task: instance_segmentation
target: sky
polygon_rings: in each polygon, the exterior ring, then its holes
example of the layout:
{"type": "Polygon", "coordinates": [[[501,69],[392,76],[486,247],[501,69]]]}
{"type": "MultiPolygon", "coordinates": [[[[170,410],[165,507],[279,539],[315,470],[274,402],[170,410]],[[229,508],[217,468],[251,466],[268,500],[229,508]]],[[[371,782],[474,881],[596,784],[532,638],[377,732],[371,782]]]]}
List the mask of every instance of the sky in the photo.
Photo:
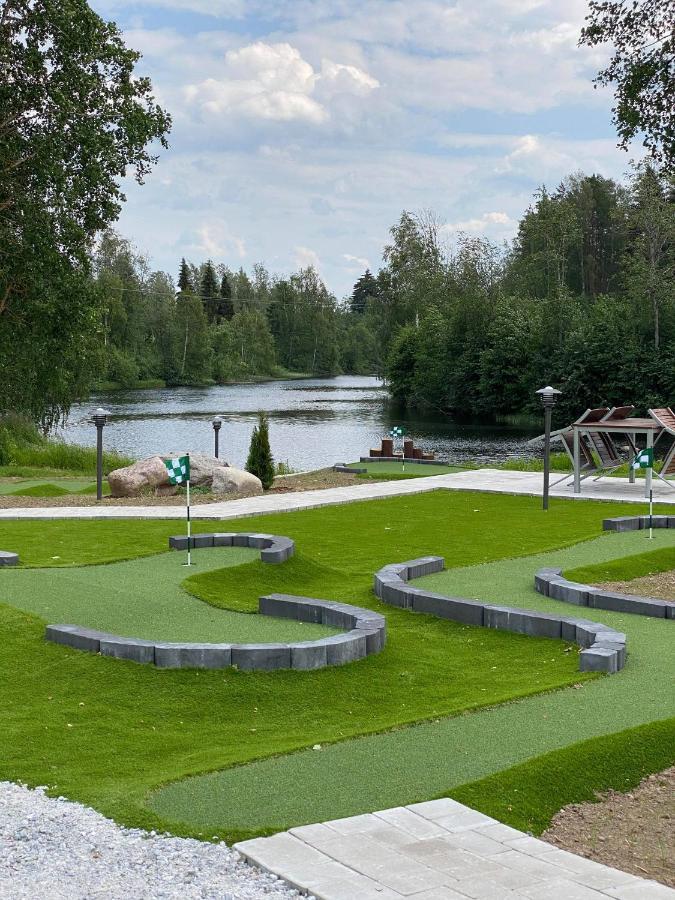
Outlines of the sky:
{"type": "Polygon", "coordinates": [[[340,299],[367,267],[376,272],[391,228],[403,211],[433,210],[443,223],[443,238],[451,245],[459,232],[483,235],[499,243],[513,238],[520,217],[540,184],[555,188],[565,175],[580,171],[619,178],[628,170],[629,156],[618,149],[611,120],[612,92],[594,88],[592,81],[608,50],[576,47],[587,6],[586,0],[229,0],[90,0],[93,9],[122,28],[127,45],[143,53],[136,72],[151,77],[156,98],[174,117],[169,147],[144,185],[125,184],[127,200],[116,229],[148,256],[152,266],[176,276],[181,256],[198,264],[208,258],[235,269],[263,262],[272,273],[282,275],[311,264],[340,299]]]}

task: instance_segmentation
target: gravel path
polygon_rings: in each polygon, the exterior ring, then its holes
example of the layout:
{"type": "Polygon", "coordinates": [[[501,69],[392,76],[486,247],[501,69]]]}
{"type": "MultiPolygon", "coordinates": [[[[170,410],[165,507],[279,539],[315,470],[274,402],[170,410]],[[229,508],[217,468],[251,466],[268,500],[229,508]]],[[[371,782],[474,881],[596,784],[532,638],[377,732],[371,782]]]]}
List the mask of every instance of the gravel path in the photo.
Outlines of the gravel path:
{"type": "Polygon", "coordinates": [[[159,835],[153,832],[122,828],[93,810],[61,798],[48,798],[40,788],[33,790],[9,782],[0,782],[0,897],[6,900],[169,900],[290,900],[300,895],[277,878],[251,867],[225,845],[159,835]]]}

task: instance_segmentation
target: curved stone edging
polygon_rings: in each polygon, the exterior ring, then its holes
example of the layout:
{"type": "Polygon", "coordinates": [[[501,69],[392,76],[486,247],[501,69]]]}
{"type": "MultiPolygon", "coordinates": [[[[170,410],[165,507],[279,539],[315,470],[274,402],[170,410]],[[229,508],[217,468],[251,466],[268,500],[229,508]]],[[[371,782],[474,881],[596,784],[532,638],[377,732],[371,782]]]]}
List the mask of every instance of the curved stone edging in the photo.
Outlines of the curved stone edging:
{"type": "Polygon", "coordinates": [[[616,517],[603,520],[603,530],[608,531],[623,532],[636,530],[649,529],[651,519],[651,527],[656,529],[671,528],[675,528],[675,516],[657,515],[643,515],[639,516],[628,516],[616,517]]]}
{"type": "MultiPolygon", "coordinates": [[[[208,533],[193,535],[189,540],[189,545],[192,549],[237,546],[261,550],[261,561],[268,563],[282,563],[295,554],[295,543],[290,537],[259,533],[250,533],[236,532],[234,533],[208,533]]],[[[169,548],[186,551],[188,547],[188,536],[171,536],[169,540],[169,548]]]]}
{"type": "Polygon", "coordinates": [[[220,669],[232,666],[248,671],[268,671],[280,669],[311,670],[351,662],[382,651],[386,642],[386,621],[383,616],[370,610],[337,602],[280,594],[271,594],[259,599],[259,614],[348,629],[345,633],[313,641],[249,644],[157,642],[111,634],[74,625],[47,625],[45,632],[45,640],[90,652],[151,664],[161,668],[189,668],[220,669]]]}
{"type": "Polygon", "coordinates": [[[662,618],[675,619],[675,604],[671,604],[659,599],[606,591],[593,586],[569,581],[563,576],[561,568],[544,568],[535,573],[534,582],[535,590],[541,594],[560,601],[592,608],[662,618]]]}
{"type": "Polygon", "coordinates": [[[582,648],[579,665],[580,671],[597,671],[615,673],[624,667],[626,655],[626,636],[602,624],[586,620],[543,613],[534,610],[493,605],[463,598],[449,597],[412,587],[406,583],[411,579],[442,571],[445,558],[430,556],[384,567],[374,575],[374,593],[385,603],[466,624],[515,632],[533,636],[556,638],[574,642],[582,648]]]}
{"type": "Polygon", "coordinates": [[[0,550],[0,567],[5,566],[14,566],[18,565],[19,561],[19,556],[17,553],[9,551],[4,551],[0,550]]]}

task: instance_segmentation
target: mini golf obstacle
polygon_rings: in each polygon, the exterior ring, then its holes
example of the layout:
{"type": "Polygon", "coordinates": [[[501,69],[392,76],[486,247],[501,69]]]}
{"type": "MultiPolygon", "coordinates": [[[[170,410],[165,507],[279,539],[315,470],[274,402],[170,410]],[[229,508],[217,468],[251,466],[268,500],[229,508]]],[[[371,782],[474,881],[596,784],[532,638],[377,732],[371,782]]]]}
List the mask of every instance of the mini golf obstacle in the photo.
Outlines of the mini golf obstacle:
{"type": "MultiPolygon", "coordinates": [[[[382,651],[386,642],[386,619],[377,612],[348,604],[285,594],[272,594],[259,598],[259,614],[308,622],[344,629],[344,633],[314,641],[272,644],[222,644],[155,642],[101,632],[71,624],[47,625],[45,639],[82,650],[167,668],[199,668],[218,669],[233,666],[246,670],[315,669],[351,662],[382,651]]],[[[600,622],[442,595],[411,586],[408,581],[444,570],[444,557],[428,556],[385,566],[374,574],[374,593],[383,603],[469,625],[569,641],[580,646],[579,670],[615,673],[625,667],[627,636],[600,622]]],[[[543,568],[535,574],[535,590],[547,597],[580,606],[675,620],[675,606],[653,598],[616,594],[566,580],[560,568],[543,568]]],[[[259,549],[264,563],[281,563],[292,556],[296,545],[290,537],[257,533],[211,533],[190,537],[190,547],[199,548],[237,546],[259,549]]],[[[645,527],[649,516],[611,518],[602,522],[605,530],[627,531],[645,527]]],[[[675,517],[652,516],[652,527],[675,527],[675,517]]],[[[169,538],[170,547],[179,550],[188,549],[188,537],[178,536],[169,538]]],[[[2,551],[0,565],[17,565],[19,555],[2,551]]]]}
{"type": "Polygon", "coordinates": [[[578,644],[581,648],[579,667],[581,671],[617,672],[626,664],[626,636],[603,624],[573,617],[564,617],[531,610],[483,603],[462,598],[450,597],[409,586],[408,580],[444,571],[444,557],[429,556],[383,567],[374,575],[374,592],[384,603],[469,625],[491,628],[533,636],[566,640],[578,644]]]}
{"type": "MultiPolygon", "coordinates": [[[[383,616],[370,610],[338,602],[280,594],[272,594],[259,598],[259,614],[319,624],[338,629],[345,629],[344,633],[315,640],[289,643],[219,644],[154,641],[117,635],[69,624],[47,625],[45,639],[52,642],[103,655],[166,668],[188,668],[221,669],[233,666],[245,671],[270,671],[280,669],[310,670],[349,663],[381,651],[386,644],[386,621],[383,616]]],[[[295,544],[291,538],[262,533],[214,533],[196,535],[190,538],[189,548],[246,547],[260,550],[261,560],[269,565],[284,562],[294,554],[295,544]]],[[[170,547],[177,550],[188,550],[188,537],[174,536],[169,539],[170,547]]]]}

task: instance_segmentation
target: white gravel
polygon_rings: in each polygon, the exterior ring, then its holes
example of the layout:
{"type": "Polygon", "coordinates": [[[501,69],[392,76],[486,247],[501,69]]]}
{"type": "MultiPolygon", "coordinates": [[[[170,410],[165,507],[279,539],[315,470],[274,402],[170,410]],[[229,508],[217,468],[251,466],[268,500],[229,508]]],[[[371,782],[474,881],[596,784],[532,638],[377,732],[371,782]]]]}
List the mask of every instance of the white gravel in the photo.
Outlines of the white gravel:
{"type": "Polygon", "coordinates": [[[209,843],[120,827],[93,810],[65,799],[47,797],[41,788],[31,789],[12,783],[0,782],[0,899],[5,900],[176,900],[289,900],[301,896],[282,881],[245,863],[237,853],[222,843],[209,843]]]}

